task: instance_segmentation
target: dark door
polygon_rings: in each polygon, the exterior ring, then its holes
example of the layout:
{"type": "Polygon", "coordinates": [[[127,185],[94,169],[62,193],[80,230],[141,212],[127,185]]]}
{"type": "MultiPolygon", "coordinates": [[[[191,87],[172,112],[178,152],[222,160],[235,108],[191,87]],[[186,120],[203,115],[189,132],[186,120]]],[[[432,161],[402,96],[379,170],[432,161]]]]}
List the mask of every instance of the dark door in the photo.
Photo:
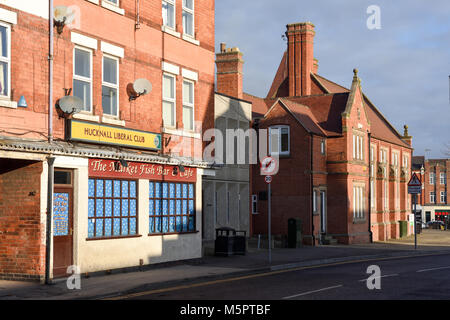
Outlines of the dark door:
{"type": "Polygon", "coordinates": [[[69,186],[65,187],[59,186],[55,186],[54,192],[53,209],[53,274],[54,278],[66,276],[67,268],[73,264],[73,189],[69,186]]]}

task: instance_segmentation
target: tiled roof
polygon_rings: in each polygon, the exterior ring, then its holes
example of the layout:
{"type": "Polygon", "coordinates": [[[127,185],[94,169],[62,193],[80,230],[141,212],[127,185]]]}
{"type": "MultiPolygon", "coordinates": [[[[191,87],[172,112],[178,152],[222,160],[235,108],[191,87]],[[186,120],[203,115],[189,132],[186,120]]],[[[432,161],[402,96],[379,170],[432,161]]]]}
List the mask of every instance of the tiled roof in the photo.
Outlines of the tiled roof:
{"type": "Polygon", "coordinates": [[[311,132],[317,135],[327,136],[327,133],[318,125],[318,121],[314,115],[309,107],[295,102],[290,100],[286,98],[279,99],[291,112],[297,120],[297,121],[301,123],[304,128],[309,132],[311,132]]]}
{"type": "Polygon", "coordinates": [[[243,95],[244,100],[246,100],[252,103],[252,118],[254,118],[263,117],[269,109],[271,105],[267,105],[271,102],[266,99],[261,98],[245,93],[243,95]]]}

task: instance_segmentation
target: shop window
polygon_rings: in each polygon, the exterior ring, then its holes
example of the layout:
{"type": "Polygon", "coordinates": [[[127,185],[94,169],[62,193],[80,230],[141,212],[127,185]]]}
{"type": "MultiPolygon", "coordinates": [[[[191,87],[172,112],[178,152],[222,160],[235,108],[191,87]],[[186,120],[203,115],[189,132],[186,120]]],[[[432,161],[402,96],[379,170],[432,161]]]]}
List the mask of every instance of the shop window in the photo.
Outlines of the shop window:
{"type": "Polygon", "coordinates": [[[138,230],[137,219],[137,182],[130,180],[115,180],[89,179],[88,193],[89,197],[88,212],[88,238],[104,238],[130,236],[136,235],[138,230]]]}
{"type": "Polygon", "coordinates": [[[194,232],[196,227],[195,218],[195,199],[194,184],[180,183],[156,182],[150,181],[149,186],[149,234],[185,233],[190,232],[194,232]]]}

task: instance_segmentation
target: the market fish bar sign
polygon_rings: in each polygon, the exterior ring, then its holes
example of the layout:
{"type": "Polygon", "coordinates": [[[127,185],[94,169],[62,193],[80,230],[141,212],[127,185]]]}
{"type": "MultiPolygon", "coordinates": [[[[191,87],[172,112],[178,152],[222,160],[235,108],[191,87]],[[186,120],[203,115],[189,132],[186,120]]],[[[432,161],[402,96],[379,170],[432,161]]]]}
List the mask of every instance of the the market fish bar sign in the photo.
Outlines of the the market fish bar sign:
{"type": "Polygon", "coordinates": [[[89,177],[110,178],[137,179],[143,179],[161,181],[169,181],[196,182],[196,168],[184,167],[184,173],[177,166],[156,164],[135,162],[127,162],[128,166],[126,167],[122,166],[119,161],[115,160],[95,159],[89,159],[89,177]]]}
{"type": "Polygon", "coordinates": [[[89,123],[75,120],[70,120],[67,129],[67,140],[104,144],[123,146],[133,148],[153,150],[161,150],[161,138],[160,134],[130,129],[121,128],[105,125],[89,123]]]}

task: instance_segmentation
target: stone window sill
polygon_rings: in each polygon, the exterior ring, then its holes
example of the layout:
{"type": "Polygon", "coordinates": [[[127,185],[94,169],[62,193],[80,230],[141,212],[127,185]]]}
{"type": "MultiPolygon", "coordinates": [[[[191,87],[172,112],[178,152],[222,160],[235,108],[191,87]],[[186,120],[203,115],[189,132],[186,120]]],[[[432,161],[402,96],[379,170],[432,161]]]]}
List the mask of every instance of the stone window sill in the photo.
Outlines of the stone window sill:
{"type": "Polygon", "coordinates": [[[181,34],[173,29],[169,27],[163,25],[161,28],[162,31],[178,38],[181,38],[181,34]]]}
{"type": "Polygon", "coordinates": [[[102,123],[104,123],[114,125],[121,126],[125,127],[126,124],[124,120],[121,120],[119,119],[106,116],[102,116],[102,123]]]}
{"type": "Polygon", "coordinates": [[[99,116],[96,116],[89,113],[87,113],[81,112],[83,113],[78,113],[73,115],[74,120],[75,119],[84,120],[88,121],[95,122],[99,123],[100,121],[100,120],[99,116]]]}
{"type": "Polygon", "coordinates": [[[8,99],[1,99],[0,97],[0,107],[4,107],[8,108],[17,109],[17,103],[16,101],[12,101],[8,99]]]}
{"type": "Polygon", "coordinates": [[[185,34],[183,34],[182,37],[182,39],[195,45],[199,46],[200,44],[200,42],[193,37],[185,34]]]}
{"type": "Polygon", "coordinates": [[[197,139],[201,139],[201,137],[200,133],[197,133],[193,131],[173,128],[164,127],[162,130],[163,133],[180,136],[193,138],[197,139]]]}
{"type": "Polygon", "coordinates": [[[101,5],[104,8],[122,15],[124,15],[125,11],[124,9],[120,8],[117,6],[104,0],[102,0],[101,5]]]}

